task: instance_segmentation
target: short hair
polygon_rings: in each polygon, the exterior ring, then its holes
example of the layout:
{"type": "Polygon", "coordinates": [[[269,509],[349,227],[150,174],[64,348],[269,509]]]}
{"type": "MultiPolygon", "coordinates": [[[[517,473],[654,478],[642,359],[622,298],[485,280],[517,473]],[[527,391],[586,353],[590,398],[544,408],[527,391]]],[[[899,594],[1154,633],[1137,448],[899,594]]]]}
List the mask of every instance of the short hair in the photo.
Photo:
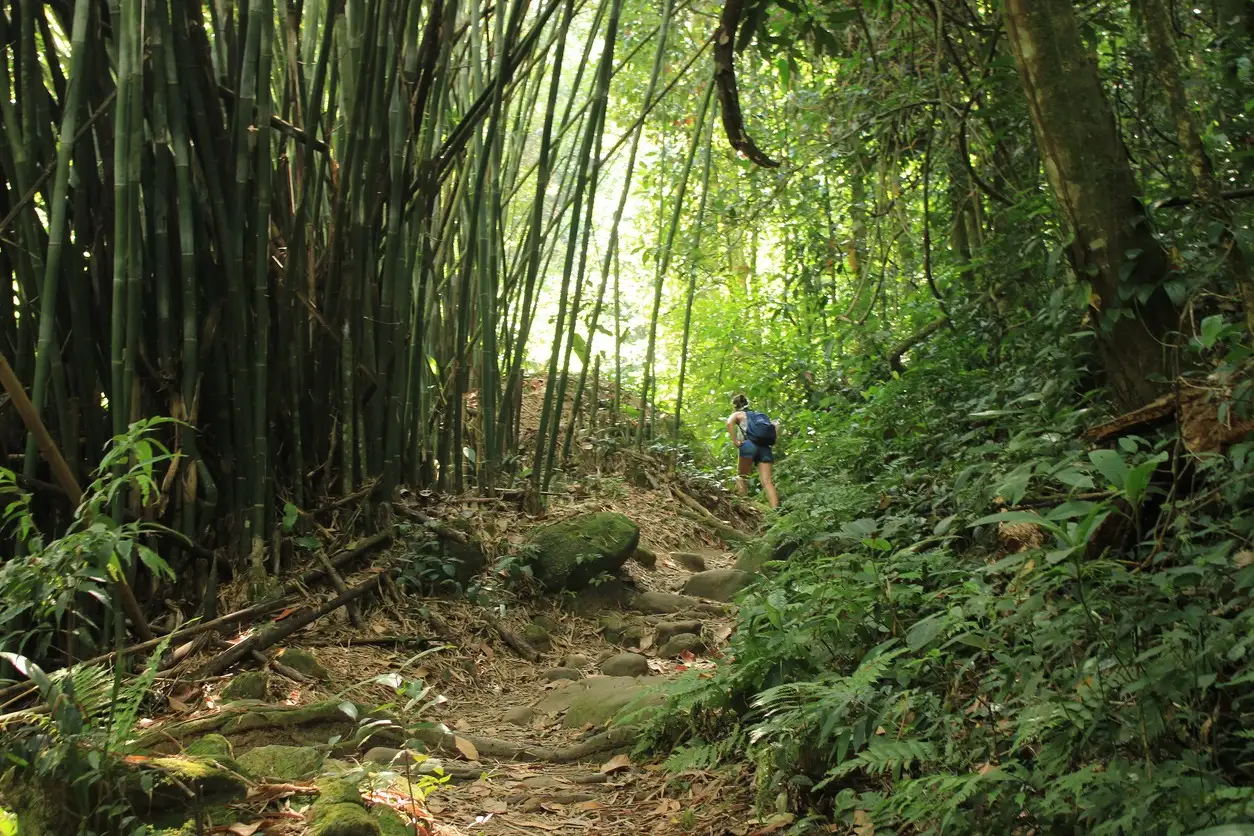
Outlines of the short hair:
{"type": "Polygon", "coordinates": [[[749,405],[749,401],[746,395],[742,393],[737,393],[732,399],[732,403],[735,408],[741,411],[749,405]]]}

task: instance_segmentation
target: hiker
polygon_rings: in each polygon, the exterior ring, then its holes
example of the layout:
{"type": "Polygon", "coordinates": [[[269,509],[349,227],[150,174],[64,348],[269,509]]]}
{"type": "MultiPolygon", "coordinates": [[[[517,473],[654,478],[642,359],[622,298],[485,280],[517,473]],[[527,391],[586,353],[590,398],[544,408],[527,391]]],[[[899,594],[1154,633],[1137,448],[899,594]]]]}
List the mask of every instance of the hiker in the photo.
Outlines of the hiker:
{"type": "Polygon", "coordinates": [[[779,497],[772,480],[773,456],[772,448],[777,438],[778,422],[771,420],[765,413],[749,410],[749,399],[742,392],[733,398],[732,403],[735,410],[729,417],[726,425],[733,444],[738,448],[737,492],[744,496],[748,490],[747,480],[753,465],[757,465],[760,481],[772,508],[779,508],[779,497]]]}

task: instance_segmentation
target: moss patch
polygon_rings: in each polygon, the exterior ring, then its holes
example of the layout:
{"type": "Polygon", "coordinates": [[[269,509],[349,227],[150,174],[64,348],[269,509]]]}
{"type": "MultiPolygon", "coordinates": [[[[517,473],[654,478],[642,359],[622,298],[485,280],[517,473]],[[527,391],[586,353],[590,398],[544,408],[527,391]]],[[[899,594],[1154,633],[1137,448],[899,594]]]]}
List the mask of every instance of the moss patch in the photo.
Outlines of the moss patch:
{"type": "Polygon", "coordinates": [[[231,758],[233,754],[230,742],[222,734],[211,733],[187,745],[184,753],[190,756],[211,758],[218,760],[231,758]]]}
{"type": "Polygon", "coordinates": [[[269,680],[267,674],[261,671],[247,671],[235,675],[221,693],[221,697],[226,701],[247,700],[263,700],[267,696],[269,680]]]}
{"type": "Polygon", "coordinates": [[[298,672],[321,681],[326,681],[330,679],[329,674],[312,652],[299,648],[288,648],[278,655],[278,661],[298,672]]]}
{"type": "Polygon", "coordinates": [[[413,828],[394,810],[382,804],[371,807],[370,814],[377,820],[380,830],[381,836],[413,836],[413,828]]]}
{"type": "Polygon", "coordinates": [[[309,831],[310,836],[381,836],[381,828],[379,822],[360,805],[352,803],[335,803],[337,804],[315,805],[313,812],[315,816],[312,826],[309,831]]]}
{"type": "Polygon", "coordinates": [[[287,781],[297,781],[315,775],[321,768],[326,755],[313,747],[302,747],[279,745],[271,745],[253,748],[239,757],[238,764],[251,776],[257,778],[269,778],[287,781]]]}

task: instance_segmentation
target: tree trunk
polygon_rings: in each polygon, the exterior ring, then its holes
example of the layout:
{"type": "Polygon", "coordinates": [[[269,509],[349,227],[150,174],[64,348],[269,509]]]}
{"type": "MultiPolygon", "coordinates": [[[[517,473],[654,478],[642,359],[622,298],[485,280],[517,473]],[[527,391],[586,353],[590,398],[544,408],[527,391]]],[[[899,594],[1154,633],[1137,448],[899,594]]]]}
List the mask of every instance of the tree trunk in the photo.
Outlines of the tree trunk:
{"type": "Polygon", "coordinates": [[[1179,322],[1173,305],[1161,285],[1170,267],[1165,249],[1154,238],[1126,152],[1118,137],[1113,115],[1101,89],[1095,62],[1085,49],[1070,0],[1005,0],[1006,25],[1053,192],[1075,237],[1071,254],[1078,276],[1089,276],[1102,311],[1098,323],[1098,351],[1118,407],[1129,410],[1152,400],[1162,389],[1168,366],[1162,340],[1179,322]]]}

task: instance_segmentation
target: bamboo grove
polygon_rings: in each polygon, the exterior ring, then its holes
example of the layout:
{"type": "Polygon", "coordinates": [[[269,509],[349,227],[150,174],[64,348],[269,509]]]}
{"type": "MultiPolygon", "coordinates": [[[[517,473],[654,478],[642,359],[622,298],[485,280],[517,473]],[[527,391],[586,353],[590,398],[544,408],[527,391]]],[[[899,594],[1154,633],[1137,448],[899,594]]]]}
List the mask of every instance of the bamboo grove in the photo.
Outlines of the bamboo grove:
{"type": "MultiPolygon", "coordinates": [[[[616,236],[642,134],[658,101],[681,79],[710,85],[703,61],[709,27],[672,36],[670,0],[624,37],[621,0],[469,3],[464,0],[256,0],[200,3],[130,0],[42,3],[14,0],[0,14],[4,65],[0,281],[15,291],[0,295],[0,344],[79,481],[94,467],[107,440],[144,416],[177,418],[167,440],[179,454],[166,476],[168,523],[194,541],[246,552],[273,532],[277,501],[306,505],[410,485],[489,491],[529,468],[537,494],[547,485],[575,427],[561,405],[587,400],[593,333],[616,321],[616,236]],[[560,288],[541,429],[533,451],[517,450],[524,371],[544,284],[560,288]],[[619,129],[606,123],[610,87],[633,63],[649,68],[647,93],[619,129]],[[596,201],[618,204],[610,240],[592,243],[596,201]],[[607,194],[601,171],[627,159],[621,193],[607,194]]],[[[47,486],[46,466],[16,413],[6,409],[2,438],[27,487],[47,486]]]]}

